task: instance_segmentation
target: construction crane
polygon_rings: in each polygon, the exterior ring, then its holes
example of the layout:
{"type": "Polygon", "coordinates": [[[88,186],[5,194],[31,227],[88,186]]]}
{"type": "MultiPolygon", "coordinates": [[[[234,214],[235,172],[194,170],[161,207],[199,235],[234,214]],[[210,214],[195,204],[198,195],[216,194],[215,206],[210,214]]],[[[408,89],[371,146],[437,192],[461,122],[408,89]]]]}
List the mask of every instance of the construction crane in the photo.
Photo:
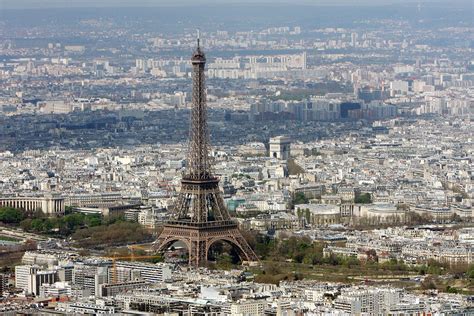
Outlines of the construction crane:
{"type": "Polygon", "coordinates": [[[132,255],[116,256],[116,255],[109,257],[105,257],[112,260],[112,283],[115,284],[117,283],[117,271],[116,260],[125,260],[125,259],[129,260],[134,261],[137,259],[145,259],[158,258],[162,257],[158,254],[152,255],[143,255],[135,256],[132,251],[132,255]]]}

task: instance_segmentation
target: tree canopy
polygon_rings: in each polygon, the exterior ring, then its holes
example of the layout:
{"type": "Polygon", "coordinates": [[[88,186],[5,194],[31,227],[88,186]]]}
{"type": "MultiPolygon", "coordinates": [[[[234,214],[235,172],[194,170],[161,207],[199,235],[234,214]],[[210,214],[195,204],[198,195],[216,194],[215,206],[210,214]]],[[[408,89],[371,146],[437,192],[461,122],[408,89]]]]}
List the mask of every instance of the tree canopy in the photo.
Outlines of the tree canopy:
{"type": "Polygon", "coordinates": [[[21,210],[10,207],[0,207],[0,222],[8,224],[16,224],[21,222],[25,217],[24,212],[21,210]]]}
{"type": "Polygon", "coordinates": [[[293,205],[304,204],[308,203],[309,201],[309,199],[307,198],[303,192],[296,192],[294,196],[292,201],[293,203],[293,205]]]}
{"type": "Polygon", "coordinates": [[[372,199],[370,193],[365,193],[358,195],[355,199],[355,203],[365,204],[369,204],[372,203],[372,199]]]}

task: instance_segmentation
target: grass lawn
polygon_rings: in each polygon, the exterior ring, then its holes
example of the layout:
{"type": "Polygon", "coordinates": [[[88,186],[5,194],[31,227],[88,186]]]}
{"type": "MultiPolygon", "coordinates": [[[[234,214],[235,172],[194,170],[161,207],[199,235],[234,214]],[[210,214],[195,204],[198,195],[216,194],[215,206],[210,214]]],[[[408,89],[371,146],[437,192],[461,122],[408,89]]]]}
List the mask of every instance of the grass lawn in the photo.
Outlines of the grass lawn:
{"type": "Polygon", "coordinates": [[[0,241],[5,241],[18,242],[22,241],[20,239],[8,236],[2,235],[0,235],[0,241]]]}

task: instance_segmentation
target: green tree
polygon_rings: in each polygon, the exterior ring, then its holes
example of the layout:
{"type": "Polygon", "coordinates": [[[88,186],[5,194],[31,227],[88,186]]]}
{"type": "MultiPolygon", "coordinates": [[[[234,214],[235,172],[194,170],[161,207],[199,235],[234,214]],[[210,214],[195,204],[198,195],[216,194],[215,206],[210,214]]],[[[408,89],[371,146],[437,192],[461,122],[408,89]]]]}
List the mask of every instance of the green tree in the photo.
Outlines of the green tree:
{"type": "Polygon", "coordinates": [[[452,287],[448,285],[446,288],[446,292],[449,293],[455,294],[459,293],[459,290],[457,288],[453,287],[452,287]]]}
{"type": "Polygon", "coordinates": [[[368,204],[372,203],[372,199],[370,193],[359,194],[355,199],[355,203],[364,204],[368,204]]]}
{"type": "Polygon", "coordinates": [[[446,268],[445,264],[442,263],[432,259],[429,259],[427,265],[427,273],[429,274],[438,275],[442,274],[443,270],[446,268]]]}
{"type": "Polygon", "coordinates": [[[31,229],[34,231],[38,232],[42,232],[43,230],[43,220],[39,219],[34,219],[32,220],[31,221],[31,229]]]}
{"type": "MultiPolygon", "coordinates": [[[[26,231],[31,231],[33,232],[59,235],[65,237],[69,236],[79,229],[82,228],[99,226],[103,224],[108,226],[109,221],[104,222],[99,215],[88,215],[80,213],[74,213],[59,217],[54,217],[48,218],[38,214],[38,217],[24,219],[19,225],[26,231]]],[[[113,223],[114,221],[109,222],[113,223]]]]}
{"type": "Polygon", "coordinates": [[[360,261],[355,257],[350,256],[348,257],[343,258],[342,263],[342,265],[348,268],[352,268],[352,267],[360,265],[360,261]]]}
{"type": "Polygon", "coordinates": [[[293,205],[304,204],[308,203],[309,199],[307,198],[303,192],[296,192],[294,196],[292,201],[293,205]]]}
{"type": "Polygon", "coordinates": [[[229,254],[225,253],[221,253],[217,258],[217,267],[224,270],[229,270],[233,267],[232,258],[229,254]]]}
{"type": "Polygon", "coordinates": [[[92,247],[101,248],[109,246],[142,242],[146,240],[151,240],[152,235],[138,223],[122,221],[118,221],[108,225],[103,225],[80,229],[73,233],[72,237],[79,246],[84,247],[92,247]]]}
{"type": "Polygon", "coordinates": [[[472,265],[470,265],[468,269],[466,275],[467,273],[467,277],[470,279],[473,279],[474,281],[474,264],[472,265]]]}
{"type": "Polygon", "coordinates": [[[320,249],[319,250],[318,246],[313,246],[311,250],[312,251],[307,251],[306,254],[303,259],[303,263],[308,264],[314,265],[323,263],[324,258],[323,257],[322,248],[320,249]]]}
{"type": "Polygon", "coordinates": [[[93,227],[98,226],[102,224],[102,220],[101,220],[100,216],[90,216],[86,218],[86,223],[88,227],[93,227]]]}
{"type": "Polygon", "coordinates": [[[17,224],[21,222],[24,218],[24,214],[22,210],[17,209],[9,207],[1,207],[0,210],[0,222],[10,224],[17,224]]]}
{"type": "Polygon", "coordinates": [[[65,206],[65,213],[64,213],[65,215],[72,214],[74,209],[72,206],[65,206]]]}

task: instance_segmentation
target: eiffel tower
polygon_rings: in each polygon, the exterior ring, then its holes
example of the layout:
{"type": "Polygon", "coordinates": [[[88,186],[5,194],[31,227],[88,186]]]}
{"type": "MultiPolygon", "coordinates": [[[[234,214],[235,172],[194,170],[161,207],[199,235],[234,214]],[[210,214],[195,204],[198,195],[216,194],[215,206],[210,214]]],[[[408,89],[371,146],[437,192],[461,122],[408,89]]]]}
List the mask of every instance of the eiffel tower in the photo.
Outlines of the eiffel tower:
{"type": "Polygon", "coordinates": [[[198,36],[196,49],[191,57],[193,82],[192,91],[192,103],[190,136],[186,168],[181,181],[181,188],[176,205],[172,212],[171,219],[165,223],[163,230],[155,242],[155,248],[162,253],[177,241],[181,241],[187,246],[189,255],[189,266],[201,266],[206,264],[210,247],[217,241],[224,241],[230,244],[239,254],[242,261],[258,261],[258,258],[241,233],[236,222],[232,220],[225,206],[219,187],[219,179],[212,172],[212,166],[209,155],[210,149],[209,132],[207,122],[207,112],[205,82],[205,68],[206,58],[200,47],[198,36]]]}

